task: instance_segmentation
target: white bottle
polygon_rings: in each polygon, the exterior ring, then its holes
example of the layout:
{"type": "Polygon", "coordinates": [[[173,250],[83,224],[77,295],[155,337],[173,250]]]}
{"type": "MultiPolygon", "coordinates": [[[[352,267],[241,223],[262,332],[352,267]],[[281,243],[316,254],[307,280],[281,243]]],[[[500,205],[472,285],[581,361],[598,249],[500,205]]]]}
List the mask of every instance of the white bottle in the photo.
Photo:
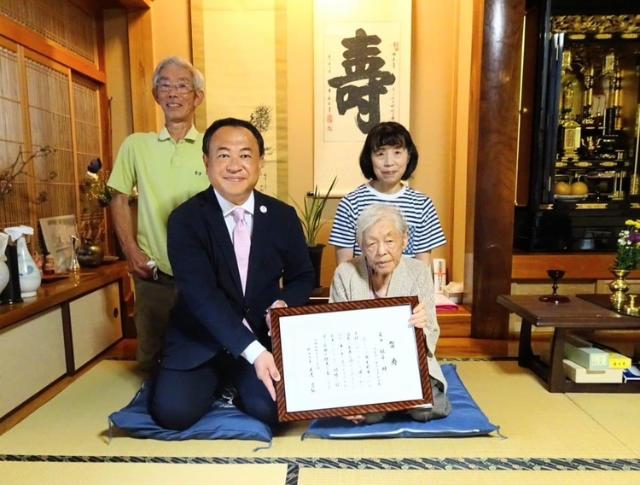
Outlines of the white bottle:
{"type": "Polygon", "coordinates": [[[5,252],[6,248],[9,238],[7,234],[0,232],[0,294],[4,290],[10,279],[10,274],[9,269],[6,263],[6,259],[5,252]]]}
{"type": "Polygon", "coordinates": [[[5,231],[10,236],[12,240],[16,242],[18,263],[19,277],[22,298],[26,298],[35,297],[38,288],[40,287],[42,278],[40,271],[28,250],[24,235],[33,235],[33,228],[23,225],[4,229],[5,231]]]}

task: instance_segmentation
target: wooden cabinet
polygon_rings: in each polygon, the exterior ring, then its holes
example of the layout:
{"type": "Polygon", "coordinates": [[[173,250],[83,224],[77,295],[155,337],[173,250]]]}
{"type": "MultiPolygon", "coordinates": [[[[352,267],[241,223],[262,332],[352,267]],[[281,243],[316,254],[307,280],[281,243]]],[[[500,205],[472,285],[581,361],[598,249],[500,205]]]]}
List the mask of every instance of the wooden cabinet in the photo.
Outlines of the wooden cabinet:
{"type": "Polygon", "coordinates": [[[121,312],[118,283],[113,283],[105,287],[70,302],[69,307],[74,370],[80,367],[99,354],[122,337],[121,312]]]}
{"type": "Polygon", "coordinates": [[[81,273],[79,280],[66,279],[58,283],[51,283],[40,288],[36,297],[15,305],[0,306],[0,418],[8,413],[65,375],[71,375],[122,337],[122,290],[124,279],[128,278],[125,263],[119,262],[110,266],[105,266],[81,273]]]}
{"type": "Polygon", "coordinates": [[[13,326],[0,330],[0,417],[4,415],[61,377],[66,374],[65,352],[62,311],[59,306],[35,317],[27,319],[13,326]]]}

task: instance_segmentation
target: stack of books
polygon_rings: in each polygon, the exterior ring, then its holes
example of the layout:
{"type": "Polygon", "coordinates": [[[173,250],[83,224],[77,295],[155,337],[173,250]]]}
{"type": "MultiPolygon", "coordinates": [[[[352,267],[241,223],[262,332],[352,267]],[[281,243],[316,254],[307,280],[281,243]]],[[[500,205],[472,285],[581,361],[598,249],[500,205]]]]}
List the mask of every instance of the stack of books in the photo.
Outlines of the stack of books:
{"type": "Polygon", "coordinates": [[[616,352],[610,352],[593,346],[590,342],[575,336],[571,336],[566,340],[563,364],[565,375],[574,382],[579,383],[621,383],[630,380],[640,380],[640,371],[634,367],[636,374],[632,369],[632,363],[630,358],[616,352]]]}
{"type": "Polygon", "coordinates": [[[636,365],[632,365],[630,368],[623,370],[623,382],[636,381],[640,381],[640,370],[636,365]]]}

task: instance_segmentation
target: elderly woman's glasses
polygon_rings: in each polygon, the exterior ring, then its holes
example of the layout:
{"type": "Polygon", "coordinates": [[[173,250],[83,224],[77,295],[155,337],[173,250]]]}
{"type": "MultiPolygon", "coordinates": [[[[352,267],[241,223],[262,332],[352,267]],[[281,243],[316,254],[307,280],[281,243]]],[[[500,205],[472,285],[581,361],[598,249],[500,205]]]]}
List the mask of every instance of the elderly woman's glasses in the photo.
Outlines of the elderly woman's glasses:
{"type": "Polygon", "coordinates": [[[167,83],[159,83],[156,88],[159,93],[166,94],[172,91],[172,90],[179,94],[186,94],[192,92],[194,89],[193,85],[189,83],[179,83],[175,84],[167,83]]]}

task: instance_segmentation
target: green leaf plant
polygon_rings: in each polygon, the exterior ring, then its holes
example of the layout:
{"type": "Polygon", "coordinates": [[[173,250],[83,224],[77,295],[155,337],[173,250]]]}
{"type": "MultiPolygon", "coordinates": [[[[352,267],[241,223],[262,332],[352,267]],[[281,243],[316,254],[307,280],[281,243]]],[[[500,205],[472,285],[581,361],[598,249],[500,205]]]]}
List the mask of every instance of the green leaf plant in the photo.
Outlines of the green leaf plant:
{"type": "Polygon", "coordinates": [[[322,214],[325,207],[326,203],[335,184],[337,177],[334,178],[324,196],[318,192],[318,188],[316,185],[312,194],[306,195],[302,208],[297,202],[293,201],[298,211],[298,216],[304,230],[306,241],[308,246],[312,247],[317,245],[317,239],[318,233],[325,221],[322,220],[322,214]]]}

